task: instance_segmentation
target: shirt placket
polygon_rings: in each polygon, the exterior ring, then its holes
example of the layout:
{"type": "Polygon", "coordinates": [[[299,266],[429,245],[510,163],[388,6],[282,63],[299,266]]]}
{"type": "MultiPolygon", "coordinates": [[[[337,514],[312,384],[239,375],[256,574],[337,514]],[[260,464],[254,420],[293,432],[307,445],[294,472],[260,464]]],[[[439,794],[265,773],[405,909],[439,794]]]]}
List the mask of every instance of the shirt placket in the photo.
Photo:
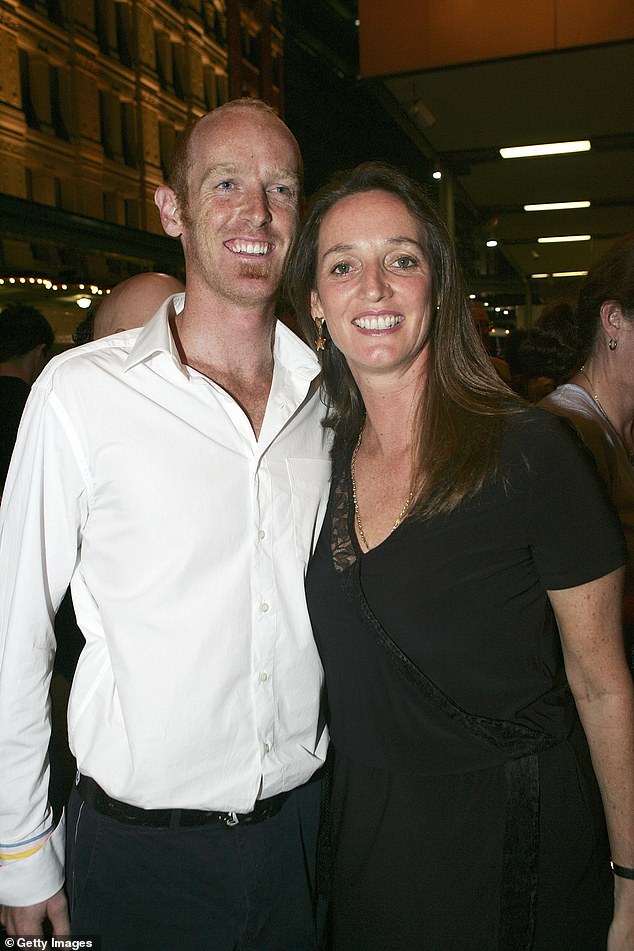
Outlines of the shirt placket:
{"type": "Polygon", "coordinates": [[[253,688],[255,699],[256,723],[260,753],[263,760],[273,753],[275,741],[274,699],[275,681],[275,670],[274,665],[278,607],[276,594],[273,553],[274,542],[273,509],[273,488],[269,469],[265,457],[256,460],[253,477],[254,497],[254,540],[255,554],[254,561],[252,665],[253,688]]]}

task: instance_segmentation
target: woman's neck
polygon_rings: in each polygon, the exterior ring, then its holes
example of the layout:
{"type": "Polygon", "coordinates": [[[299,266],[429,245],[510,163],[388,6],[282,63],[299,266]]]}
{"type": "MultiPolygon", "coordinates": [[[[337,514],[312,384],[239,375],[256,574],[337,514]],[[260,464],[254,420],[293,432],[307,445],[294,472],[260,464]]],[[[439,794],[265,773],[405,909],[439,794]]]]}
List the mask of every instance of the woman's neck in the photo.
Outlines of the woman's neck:
{"type": "Polygon", "coordinates": [[[615,367],[606,366],[605,361],[591,356],[572,380],[591,395],[597,407],[620,437],[629,456],[634,450],[634,387],[622,384],[615,367]]]}

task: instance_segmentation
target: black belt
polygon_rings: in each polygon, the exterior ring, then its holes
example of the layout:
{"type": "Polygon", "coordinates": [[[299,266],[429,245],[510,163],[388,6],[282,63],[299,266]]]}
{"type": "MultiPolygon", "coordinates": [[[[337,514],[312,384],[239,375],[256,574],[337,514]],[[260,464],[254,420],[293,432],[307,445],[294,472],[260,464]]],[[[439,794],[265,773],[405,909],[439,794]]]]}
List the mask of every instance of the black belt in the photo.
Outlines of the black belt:
{"type": "Polygon", "coordinates": [[[269,798],[256,801],[252,813],[240,814],[233,812],[208,811],[184,809],[145,809],[122,802],[110,796],[90,777],[79,775],[76,785],[77,790],[82,799],[98,812],[108,817],[130,825],[177,829],[181,827],[190,827],[215,825],[229,827],[254,824],[276,815],[289,795],[288,791],[269,798]]]}

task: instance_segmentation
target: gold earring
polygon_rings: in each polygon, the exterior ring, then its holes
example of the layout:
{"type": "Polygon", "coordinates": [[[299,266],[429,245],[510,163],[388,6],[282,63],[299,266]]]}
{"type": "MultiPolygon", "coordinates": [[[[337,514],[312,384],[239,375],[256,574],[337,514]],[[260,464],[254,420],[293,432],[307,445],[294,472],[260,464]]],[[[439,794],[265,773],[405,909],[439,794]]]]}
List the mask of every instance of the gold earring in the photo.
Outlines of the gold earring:
{"type": "Polygon", "coordinates": [[[327,344],[327,338],[323,334],[324,318],[315,318],[315,323],[317,326],[318,335],[315,342],[316,351],[325,351],[327,344]]]}

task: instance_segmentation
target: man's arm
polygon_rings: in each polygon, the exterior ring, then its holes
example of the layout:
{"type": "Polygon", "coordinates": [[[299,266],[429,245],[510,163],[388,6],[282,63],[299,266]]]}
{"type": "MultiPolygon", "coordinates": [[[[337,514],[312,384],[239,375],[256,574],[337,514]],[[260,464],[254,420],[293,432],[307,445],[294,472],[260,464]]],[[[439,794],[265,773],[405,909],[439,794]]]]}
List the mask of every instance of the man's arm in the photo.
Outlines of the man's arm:
{"type": "MultiPolygon", "coordinates": [[[[0,761],[2,765],[0,795],[0,903],[22,909],[15,914],[23,920],[27,906],[47,905],[63,885],[63,822],[54,828],[48,797],[48,746],[50,735],[50,711],[49,688],[55,645],[52,621],[76,564],[80,533],[86,512],[86,467],[77,460],[78,442],[69,431],[69,421],[46,387],[35,387],[25,410],[5,488],[0,515],[0,761]]],[[[60,898],[55,898],[50,909],[59,922],[60,898]]]]}
{"type": "MultiPolygon", "coordinates": [[[[634,868],[634,685],[626,661],[621,624],[621,599],[623,570],[619,569],[604,577],[578,587],[548,592],[559,625],[568,679],[587,738],[595,771],[600,786],[614,863],[634,868]]],[[[625,951],[634,945],[634,881],[615,877],[615,910],[607,951],[625,951]]]]}

